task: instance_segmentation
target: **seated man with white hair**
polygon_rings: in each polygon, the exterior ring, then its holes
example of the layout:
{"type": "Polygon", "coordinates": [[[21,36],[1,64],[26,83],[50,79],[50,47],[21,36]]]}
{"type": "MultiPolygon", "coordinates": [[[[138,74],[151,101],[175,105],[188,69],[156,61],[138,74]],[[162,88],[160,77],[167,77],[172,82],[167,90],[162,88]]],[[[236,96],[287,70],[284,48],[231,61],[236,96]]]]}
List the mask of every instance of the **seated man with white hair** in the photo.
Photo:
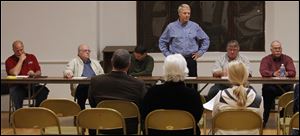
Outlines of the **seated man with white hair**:
{"type": "MultiPolygon", "coordinates": [[[[160,85],[156,85],[150,88],[144,97],[142,108],[142,116],[144,120],[148,113],[157,109],[173,109],[184,110],[192,114],[196,122],[200,121],[203,111],[203,105],[200,99],[200,95],[195,89],[187,87],[184,82],[185,77],[187,76],[188,70],[186,61],[182,55],[178,54],[174,54],[167,56],[164,62],[164,77],[165,83],[160,85]]],[[[162,131],[150,131],[150,134],[185,134],[189,133],[190,134],[188,130],[186,131],[168,131],[170,132],[162,131]]],[[[197,133],[199,136],[200,131],[197,126],[197,133]]]]}

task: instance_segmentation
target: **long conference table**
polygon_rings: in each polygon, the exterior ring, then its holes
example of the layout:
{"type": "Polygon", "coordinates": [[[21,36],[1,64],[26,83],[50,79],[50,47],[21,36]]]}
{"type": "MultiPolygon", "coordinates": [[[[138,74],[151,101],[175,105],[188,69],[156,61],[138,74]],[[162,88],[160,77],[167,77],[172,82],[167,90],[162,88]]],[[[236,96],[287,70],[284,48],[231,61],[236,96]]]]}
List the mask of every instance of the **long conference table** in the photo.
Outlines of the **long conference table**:
{"type": "MultiPolygon", "coordinates": [[[[1,83],[8,84],[32,84],[36,83],[53,84],[90,84],[90,78],[74,78],[70,79],[61,77],[53,77],[33,78],[13,78],[1,77],[1,83]]],[[[299,77],[291,78],[275,78],[255,77],[249,77],[247,81],[251,84],[292,84],[299,83],[299,77]]],[[[199,84],[206,83],[216,83],[229,84],[229,83],[228,79],[224,78],[206,77],[188,77],[185,79],[185,83],[199,84]]],[[[154,84],[158,82],[159,81],[163,81],[163,77],[161,76],[142,76],[140,77],[135,77],[138,79],[142,80],[147,84],[154,84]]]]}
{"type": "MultiPolygon", "coordinates": [[[[77,78],[69,79],[61,77],[54,77],[34,78],[13,78],[1,77],[1,83],[4,84],[28,84],[30,87],[30,84],[40,83],[45,85],[48,84],[90,84],[90,78],[77,78]]],[[[276,85],[283,84],[294,84],[299,83],[299,77],[291,78],[273,78],[253,77],[249,77],[248,80],[249,84],[278,84],[276,85]]],[[[204,83],[206,85],[198,92],[200,93],[208,84],[213,83],[229,84],[230,83],[227,78],[204,77],[188,77],[185,79],[185,83],[202,84],[204,83]]],[[[162,82],[164,81],[162,76],[143,76],[141,77],[135,77],[138,79],[142,80],[146,83],[144,84],[149,84],[153,85],[157,83],[158,82],[162,82]]],[[[29,93],[29,97],[30,95],[30,91],[28,91],[29,93]]],[[[30,104],[30,98],[28,101],[29,101],[30,104]]],[[[1,133],[2,135],[2,131],[1,129],[1,133]]]]}
{"type": "MultiPolygon", "coordinates": [[[[33,78],[15,78],[1,77],[1,83],[8,84],[33,84],[37,83],[48,84],[90,84],[90,78],[85,78],[77,77],[70,79],[62,77],[53,77],[33,78]]],[[[285,78],[271,77],[268,78],[264,77],[249,77],[248,80],[249,84],[292,84],[299,83],[299,77],[289,78],[283,77],[285,78]]],[[[227,78],[206,77],[202,76],[204,77],[188,77],[185,79],[185,83],[198,84],[206,84],[197,92],[202,92],[208,84],[213,83],[228,84],[230,83],[227,78]]],[[[162,76],[141,76],[135,78],[142,80],[146,83],[144,84],[149,84],[153,85],[158,82],[162,82],[164,81],[162,76]]]]}

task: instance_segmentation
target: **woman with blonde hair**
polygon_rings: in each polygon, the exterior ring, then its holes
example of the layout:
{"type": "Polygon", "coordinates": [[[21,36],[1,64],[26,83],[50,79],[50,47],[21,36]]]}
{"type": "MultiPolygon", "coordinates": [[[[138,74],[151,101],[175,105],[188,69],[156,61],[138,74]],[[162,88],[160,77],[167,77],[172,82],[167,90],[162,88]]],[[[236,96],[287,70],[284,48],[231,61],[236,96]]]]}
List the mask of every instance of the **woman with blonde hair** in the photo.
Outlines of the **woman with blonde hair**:
{"type": "MultiPolygon", "coordinates": [[[[228,88],[219,92],[213,99],[214,99],[214,105],[212,113],[213,118],[218,112],[219,112],[226,109],[248,109],[252,110],[257,113],[262,117],[263,115],[263,98],[256,93],[253,89],[248,87],[248,77],[249,73],[244,63],[238,61],[234,61],[229,63],[228,72],[228,78],[232,86],[231,88],[228,88]]],[[[231,131],[219,130],[215,132],[218,134],[259,134],[258,130],[233,131],[231,131]]]]}
{"type": "MultiPolygon", "coordinates": [[[[188,71],[186,60],[184,58],[181,54],[174,54],[167,56],[164,62],[164,67],[163,65],[165,83],[160,85],[156,85],[150,88],[144,97],[142,108],[142,116],[144,120],[147,114],[154,110],[159,109],[174,109],[183,110],[187,111],[192,114],[196,122],[200,121],[203,111],[203,107],[202,103],[200,99],[200,95],[195,89],[191,88],[185,86],[184,80],[187,75],[188,71]]],[[[168,135],[175,134],[179,135],[184,134],[192,134],[190,130],[184,131],[149,131],[149,134],[161,134],[168,135]]],[[[200,133],[199,127],[195,127],[197,128],[197,134],[201,134],[200,133]]]]}

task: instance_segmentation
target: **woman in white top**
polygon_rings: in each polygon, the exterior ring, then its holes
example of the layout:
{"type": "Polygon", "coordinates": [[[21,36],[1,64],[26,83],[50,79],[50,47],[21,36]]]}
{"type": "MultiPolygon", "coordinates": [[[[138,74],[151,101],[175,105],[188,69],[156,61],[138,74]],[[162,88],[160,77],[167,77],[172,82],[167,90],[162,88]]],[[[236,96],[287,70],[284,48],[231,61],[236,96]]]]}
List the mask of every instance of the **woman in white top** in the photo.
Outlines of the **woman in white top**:
{"type": "MultiPolygon", "coordinates": [[[[263,115],[263,98],[259,95],[252,89],[247,87],[248,79],[249,72],[248,71],[246,67],[242,62],[234,61],[229,63],[228,72],[228,76],[229,80],[232,85],[232,88],[228,88],[219,92],[215,97],[214,100],[214,104],[212,114],[213,117],[219,112],[226,109],[242,109],[240,108],[248,109],[252,110],[257,113],[262,117],[263,115]]],[[[255,128],[255,130],[229,131],[221,130],[217,130],[215,134],[225,134],[229,135],[235,134],[233,135],[240,134],[238,135],[248,134],[252,135],[259,134],[259,130],[255,128]]]]}

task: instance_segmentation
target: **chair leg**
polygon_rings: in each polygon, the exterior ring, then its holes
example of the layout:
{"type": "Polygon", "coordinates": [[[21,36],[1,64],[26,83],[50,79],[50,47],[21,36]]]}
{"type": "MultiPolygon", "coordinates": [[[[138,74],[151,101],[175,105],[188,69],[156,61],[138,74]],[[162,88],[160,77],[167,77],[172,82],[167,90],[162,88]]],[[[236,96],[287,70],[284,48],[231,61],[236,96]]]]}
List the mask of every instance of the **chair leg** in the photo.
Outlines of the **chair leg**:
{"type": "Polygon", "coordinates": [[[74,126],[78,125],[76,124],[77,120],[77,116],[74,116],[73,122],[74,126]]]}
{"type": "Polygon", "coordinates": [[[14,104],[12,100],[12,98],[10,94],[9,96],[9,116],[8,114],[9,118],[9,121],[8,119],[9,125],[9,127],[12,127],[11,118],[12,113],[15,111],[14,104]]]}
{"type": "Polygon", "coordinates": [[[204,135],[208,135],[206,133],[206,122],[207,116],[206,118],[206,113],[203,113],[203,125],[204,135]]]}
{"type": "Polygon", "coordinates": [[[10,128],[11,126],[11,120],[10,122],[11,118],[11,96],[9,94],[9,116],[8,114],[9,118],[9,121],[8,119],[9,125],[10,128]]]}

